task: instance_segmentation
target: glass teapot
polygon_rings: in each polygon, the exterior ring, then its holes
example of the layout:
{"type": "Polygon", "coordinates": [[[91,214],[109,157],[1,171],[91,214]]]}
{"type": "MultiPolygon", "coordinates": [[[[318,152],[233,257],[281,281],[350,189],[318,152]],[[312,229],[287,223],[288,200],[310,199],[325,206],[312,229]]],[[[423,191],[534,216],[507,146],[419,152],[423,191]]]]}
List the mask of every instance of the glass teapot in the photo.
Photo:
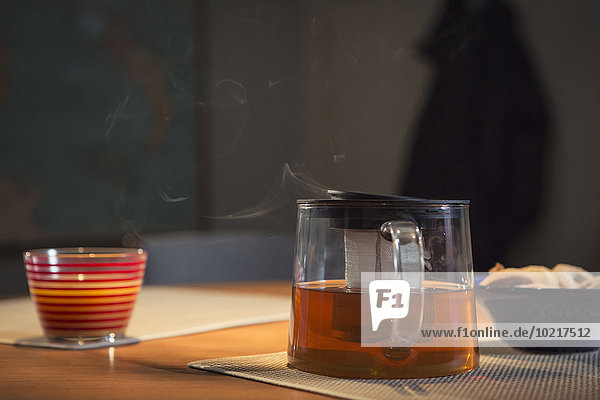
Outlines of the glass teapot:
{"type": "Polygon", "coordinates": [[[475,324],[476,320],[473,287],[473,272],[468,212],[469,201],[428,199],[361,197],[355,198],[298,201],[297,232],[288,352],[288,361],[291,366],[305,371],[333,376],[356,378],[400,378],[441,376],[469,371],[477,366],[479,353],[476,338],[442,342],[422,337],[422,329],[458,324],[475,324]]]}

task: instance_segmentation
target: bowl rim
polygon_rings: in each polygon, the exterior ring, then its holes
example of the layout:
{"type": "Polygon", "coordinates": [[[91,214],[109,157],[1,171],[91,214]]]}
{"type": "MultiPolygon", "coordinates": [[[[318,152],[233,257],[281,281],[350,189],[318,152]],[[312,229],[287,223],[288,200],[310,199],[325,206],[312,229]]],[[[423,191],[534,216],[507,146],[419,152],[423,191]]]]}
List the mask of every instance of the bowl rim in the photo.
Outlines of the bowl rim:
{"type": "Polygon", "coordinates": [[[556,293],[596,293],[600,292],[600,289],[586,288],[533,288],[498,286],[479,285],[475,287],[475,290],[491,292],[492,290],[501,293],[513,293],[517,292],[526,293],[542,293],[556,293]]]}

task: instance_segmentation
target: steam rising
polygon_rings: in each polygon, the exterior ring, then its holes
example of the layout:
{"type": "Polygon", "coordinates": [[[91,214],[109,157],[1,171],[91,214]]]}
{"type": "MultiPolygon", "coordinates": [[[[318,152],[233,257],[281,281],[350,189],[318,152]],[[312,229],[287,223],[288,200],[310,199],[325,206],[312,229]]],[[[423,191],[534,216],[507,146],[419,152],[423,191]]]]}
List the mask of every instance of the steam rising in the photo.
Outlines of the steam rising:
{"type": "Polygon", "coordinates": [[[165,202],[174,203],[181,202],[189,199],[191,196],[172,197],[167,193],[165,188],[163,188],[159,183],[155,183],[155,188],[159,195],[165,202]]]}
{"type": "Polygon", "coordinates": [[[287,162],[282,168],[281,172],[276,180],[264,197],[259,203],[249,208],[238,211],[225,216],[213,217],[217,219],[244,219],[261,217],[269,213],[282,208],[299,198],[330,198],[329,189],[328,189],[303,173],[299,172],[294,173],[287,162]]]}
{"type": "Polygon", "coordinates": [[[219,219],[241,219],[254,218],[262,216],[286,206],[300,198],[312,199],[313,198],[319,199],[358,200],[398,200],[419,202],[424,199],[402,196],[376,194],[352,191],[346,191],[328,188],[301,172],[293,172],[289,164],[287,162],[282,168],[282,172],[277,180],[261,201],[253,207],[238,211],[225,216],[217,217],[213,217],[219,219]]]}

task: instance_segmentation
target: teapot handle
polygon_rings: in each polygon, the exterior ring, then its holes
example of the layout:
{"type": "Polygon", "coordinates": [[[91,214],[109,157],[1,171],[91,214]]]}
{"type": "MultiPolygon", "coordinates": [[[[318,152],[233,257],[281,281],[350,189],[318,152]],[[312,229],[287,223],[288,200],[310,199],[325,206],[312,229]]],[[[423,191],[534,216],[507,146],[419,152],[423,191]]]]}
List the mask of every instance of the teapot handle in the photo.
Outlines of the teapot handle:
{"type": "Polygon", "coordinates": [[[420,332],[423,320],[424,299],[424,289],[423,285],[425,269],[424,262],[423,236],[419,227],[413,220],[396,220],[383,223],[380,228],[381,235],[392,242],[393,246],[394,271],[395,279],[402,279],[410,284],[411,297],[419,297],[411,302],[411,313],[415,317],[410,319],[410,326],[403,320],[394,320],[392,328],[393,341],[399,345],[405,345],[416,340],[420,337],[420,332]]]}

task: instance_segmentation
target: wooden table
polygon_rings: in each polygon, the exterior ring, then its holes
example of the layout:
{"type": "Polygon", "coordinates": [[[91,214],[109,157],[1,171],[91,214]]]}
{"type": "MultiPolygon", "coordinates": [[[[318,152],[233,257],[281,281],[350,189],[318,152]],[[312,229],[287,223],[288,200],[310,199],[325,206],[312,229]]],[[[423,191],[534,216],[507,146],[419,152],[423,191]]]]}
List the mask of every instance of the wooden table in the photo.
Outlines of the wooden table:
{"type": "MultiPolygon", "coordinates": [[[[28,398],[37,399],[197,399],[323,399],[328,397],[188,368],[187,363],[194,360],[285,351],[287,344],[288,322],[277,322],[215,331],[211,332],[143,342],[134,345],[104,349],[74,351],[19,347],[8,345],[0,345],[0,399],[28,398]]],[[[210,287],[239,292],[248,292],[290,295],[290,283],[271,283],[223,285],[204,285],[210,287]]]]}

